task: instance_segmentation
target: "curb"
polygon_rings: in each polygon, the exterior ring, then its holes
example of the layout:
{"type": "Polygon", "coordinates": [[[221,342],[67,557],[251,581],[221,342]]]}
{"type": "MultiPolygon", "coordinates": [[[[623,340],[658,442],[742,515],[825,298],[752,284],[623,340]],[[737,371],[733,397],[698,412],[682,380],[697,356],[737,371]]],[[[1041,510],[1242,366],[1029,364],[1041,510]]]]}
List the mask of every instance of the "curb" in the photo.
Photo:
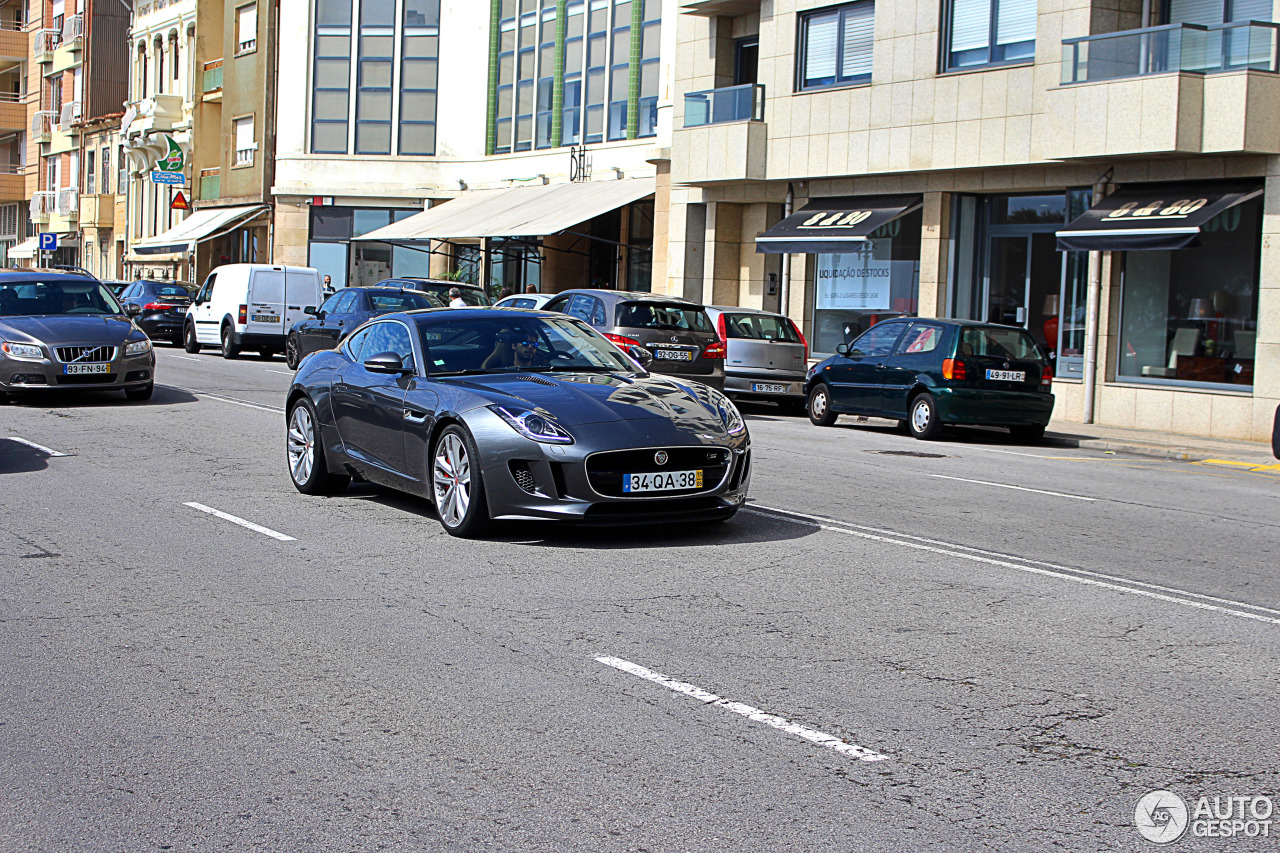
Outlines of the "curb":
{"type": "MultiPolygon", "coordinates": [[[[1102,438],[1094,439],[1077,439],[1047,433],[1043,440],[1043,445],[1080,449],[1085,449],[1173,461],[1198,462],[1214,459],[1231,458],[1233,454],[1230,449],[1225,448],[1215,451],[1203,448],[1190,448],[1183,446],[1168,446],[1125,442],[1102,438]]],[[[1255,463],[1260,466],[1270,464],[1268,460],[1255,463]]]]}

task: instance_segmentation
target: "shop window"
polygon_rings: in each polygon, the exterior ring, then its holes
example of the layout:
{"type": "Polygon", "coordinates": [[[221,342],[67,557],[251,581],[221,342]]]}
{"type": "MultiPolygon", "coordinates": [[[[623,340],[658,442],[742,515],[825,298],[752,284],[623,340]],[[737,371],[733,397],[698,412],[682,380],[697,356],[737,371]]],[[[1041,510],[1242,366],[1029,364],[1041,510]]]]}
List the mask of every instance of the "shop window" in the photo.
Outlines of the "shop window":
{"type": "Polygon", "coordinates": [[[868,0],[857,3],[806,14],[801,17],[800,46],[798,53],[798,88],[800,91],[869,82],[871,77],[874,28],[874,4],[868,0]]]}
{"type": "Polygon", "coordinates": [[[832,354],[840,343],[850,344],[865,331],[884,319],[916,315],[919,289],[920,242],[922,211],[916,210],[877,229],[866,242],[852,244],[849,253],[815,255],[812,350],[816,354],[832,354]]]}
{"type": "Polygon", "coordinates": [[[959,70],[992,65],[1026,62],[1034,60],[1037,11],[1036,0],[951,0],[947,7],[945,22],[944,70],[959,70]]]}
{"type": "Polygon", "coordinates": [[[1256,198],[1228,209],[1203,226],[1199,245],[1172,251],[1133,251],[1124,253],[1121,292],[1120,341],[1116,374],[1120,379],[1146,383],[1224,386],[1238,389],[1252,385],[1257,336],[1262,199],[1256,198]]]}

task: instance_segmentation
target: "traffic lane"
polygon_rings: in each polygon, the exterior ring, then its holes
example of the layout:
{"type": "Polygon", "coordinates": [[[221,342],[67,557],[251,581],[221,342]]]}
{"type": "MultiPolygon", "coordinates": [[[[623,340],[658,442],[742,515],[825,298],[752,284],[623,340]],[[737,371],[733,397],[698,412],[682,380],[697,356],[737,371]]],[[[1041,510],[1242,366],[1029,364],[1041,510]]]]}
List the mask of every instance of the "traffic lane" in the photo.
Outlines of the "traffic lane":
{"type": "Polygon", "coordinates": [[[286,394],[294,374],[280,357],[264,360],[254,357],[225,360],[218,354],[204,352],[194,355],[157,349],[157,384],[182,389],[192,393],[215,395],[260,405],[283,407],[286,394]]]}
{"type": "MultiPolygon", "coordinates": [[[[1101,754],[1126,757],[1114,788],[1101,790],[1072,779],[1061,791],[1050,784],[1047,798],[1114,810],[1113,794],[1129,803],[1123,766],[1147,764],[1162,775],[1181,770],[1164,743],[1148,755],[1149,734],[1139,734],[1152,715],[1130,722],[1114,741],[1088,727],[1099,716],[1082,698],[1100,694],[1112,720],[1152,699],[1133,683],[1133,671],[1156,663],[1178,673],[1199,695],[1170,716],[1157,696],[1155,720],[1206,752],[1202,720],[1219,720],[1239,744],[1260,724],[1245,707],[1215,707],[1227,697],[1239,698],[1268,675],[1235,664],[1225,679],[1217,659],[1206,673],[1198,653],[1232,654],[1259,640],[1227,637],[1218,623],[1149,613],[1121,596],[1102,600],[1055,579],[1047,593],[1010,574],[987,575],[939,555],[882,556],[877,545],[774,533],[782,553],[758,539],[745,549],[676,547],[625,563],[602,556],[606,545],[563,532],[562,541],[537,550],[505,543],[421,542],[422,519],[384,518],[400,535],[352,544],[350,524],[323,525],[334,538],[315,554],[307,537],[288,547],[246,548],[235,529],[166,541],[147,583],[215,598],[203,607],[171,607],[147,615],[148,622],[221,607],[237,616],[205,630],[220,642],[250,636],[272,648],[271,661],[288,659],[293,644],[258,626],[241,627],[245,613],[275,607],[263,624],[278,625],[287,638],[310,637],[361,672],[375,666],[361,640],[388,630],[408,649],[400,659],[428,663],[431,649],[460,649],[456,639],[434,637],[429,626],[440,620],[465,629],[473,647],[489,649],[501,660],[547,660],[563,648],[579,669],[600,653],[616,654],[882,750],[891,756],[915,756],[937,775],[915,776],[901,784],[938,798],[943,815],[911,809],[894,820],[946,822],[1002,790],[1044,790],[1043,767],[1020,776],[1019,764],[1045,727],[1101,754]],[[1065,684],[1081,691],[1046,704],[1043,693],[1065,684]],[[983,785],[956,783],[973,766],[983,767],[983,785]],[[1005,749],[1012,732],[1024,744],[1005,749]],[[1022,689],[1026,701],[1009,702],[1022,689]]],[[[477,707],[432,708],[450,719],[466,720],[484,743],[500,742],[487,708],[506,701],[537,710],[550,699],[521,690],[514,702],[507,693],[488,695],[477,707]]],[[[755,749],[777,733],[725,735],[720,716],[697,722],[712,741],[697,754],[709,762],[724,753],[723,736],[747,740],[755,749]]],[[[215,656],[214,671],[203,672],[209,652],[196,649],[191,663],[203,683],[234,663],[215,656]]],[[[628,735],[652,750],[652,720],[636,718],[628,735]]],[[[559,729],[535,716],[518,723],[557,738],[559,729]]],[[[89,507],[102,505],[82,471],[77,477],[89,507]]],[[[1253,772],[1249,754],[1229,753],[1221,761],[1253,772]]],[[[801,814],[824,803],[779,799],[776,791],[768,802],[793,804],[801,814]]],[[[860,825],[859,813],[837,813],[831,828],[860,825]]],[[[780,792],[795,784],[794,774],[767,775],[780,792]]],[[[589,739],[591,749],[617,755],[617,744],[589,739]]],[[[750,521],[767,529],[797,525],[769,519],[750,521]]],[[[702,785],[673,766],[665,777],[702,785]]],[[[343,684],[359,679],[339,667],[331,677],[343,684]]],[[[475,669],[502,682],[502,671],[486,664],[475,669]]],[[[398,695],[374,695],[375,707],[399,701],[398,695]]],[[[574,744],[589,721],[571,720],[574,744]]],[[[377,680],[397,685],[407,677],[396,671],[377,680]]],[[[629,693],[648,709],[656,702],[647,694],[629,693]]],[[[499,783],[495,800],[519,794],[499,783]]],[[[683,734],[684,716],[664,710],[683,734]]],[[[287,675],[315,680],[315,667],[287,675]]],[[[114,647],[109,639],[88,644],[88,650],[114,647]]],[[[896,805],[873,798],[877,813],[896,805]]],[[[576,757],[563,772],[582,772],[576,757]]],[[[940,829],[936,838],[964,842],[940,829]]],[[[530,820],[518,807],[510,820],[530,820]]],[[[63,595],[76,600],[81,582],[63,595]]],[[[507,755],[488,756],[496,769],[507,755]]],[[[181,707],[182,721],[199,711],[181,707]]],[[[192,631],[180,620],[174,634],[192,631]]]]}
{"type": "Polygon", "coordinates": [[[1275,482],[1233,472],[1226,475],[1182,463],[1134,465],[1075,455],[1062,458],[1008,456],[861,430],[823,430],[779,420],[753,420],[753,500],[761,505],[795,509],[826,517],[1086,568],[1272,606],[1280,604],[1278,505],[1280,489],[1275,482]],[[903,456],[899,453],[927,453],[927,457],[903,456]]]}
{"type": "MultiPolygon", "coordinates": [[[[347,555],[326,560],[280,550],[259,569],[251,553],[220,554],[221,535],[188,554],[175,542],[149,583],[206,590],[207,602],[111,619],[42,617],[39,636],[12,644],[48,661],[85,659],[82,671],[50,670],[46,680],[71,686],[120,668],[120,695],[177,726],[155,742],[126,743],[158,777],[174,765],[209,768],[167,794],[177,813],[160,815],[181,831],[184,818],[238,838],[234,808],[298,830],[278,809],[335,803],[352,786],[374,784],[357,808],[385,809],[457,779],[442,780],[413,768],[464,761],[485,769],[471,783],[487,810],[465,813],[461,824],[481,839],[514,842],[488,818],[547,831],[570,815],[599,825],[625,810],[640,826],[665,826],[639,839],[663,847],[708,831],[707,850],[744,814],[806,814],[805,842],[837,847],[851,830],[872,839],[871,849],[894,849],[905,826],[925,827],[938,850],[964,846],[980,826],[1007,849],[1064,832],[1088,846],[1125,847],[1126,831],[1099,833],[1098,814],[1119,828],[1134,791],[1167,784],[1220,736],[1240,746],[1216,752],[1224,767],[1270,785],[1251,734],[1264,730],[1274,676],[1261,665],[1274,643],[1241,625],[1179,615],[1050,583],[1031,588],[1000,573],[958,572],[936,555],[886,558],[874,544],[787,539],[787,555],[752,548],[691,566],[681,548],[637,572],[568,546],[512,560],[508,543],[453,543],[479,554],[424,557],[421,547],[389,548],[377,572],[355,572],[347,555]],[[590,666],[600,653],[620,655],[884,751],[893,763],[874,767],[872,783],[825,752],[699,705],[681,706],[590,666]],[[39,653],[52,624],[96,625],[106,635],[39,653]],[[989,805],[1030,790],[1020,814],[991,821],[989,805]],[[1173,685],[1196,694],[1170,714],[1162,690],[1173,685]],[[1134,667],[1150,667],[1154,655],[1167,676],[1134,682],[1134,667]],[[678,809],[690,790],[706,801],[707,815],[678,809]],[[310,794],[272,773],[277,766],[297,769],[310,794]],[[1152,722],[1180,739],[1171,745],[1145,731],[1152,722]],[[248,743],[260,757],[246,764],[236,751],[248,743]],[[1027,630],[1047,618],[1062,631],[1027,630]],[[663,791],[650,790],[640,779],[663,779],[663,791]],[[263,807],[257,800],[268,793],[284,805],[263,807]],[[860,796],[851,804],[847,784],[856,778],[860,796]],[[1224,672],[1216,657],[1229,654],[1234,666],[1224,672]],[[562,806],[546,816],[544,797],[562,806]],[[227,812],[198,803],[231,803],[227,812]],[[154,697],[143,688],[155,671],[154,697]]],[[[794,824],[752,827],[756,849],[798,849],[794,824]]],[[[113,780],[145,792],[155,784],[123,759],[105,768],[113,780]]],[[[104,699],[112,721],[129,712],[104,699]]],[[[125,730],[148,731],[149,720],[130,720],[125,730]]],[[[91,802],[103,792],[90,786],[79,794],[91,802]]],[[[439,819],[459,817],[452,802],[439,819]]]]}

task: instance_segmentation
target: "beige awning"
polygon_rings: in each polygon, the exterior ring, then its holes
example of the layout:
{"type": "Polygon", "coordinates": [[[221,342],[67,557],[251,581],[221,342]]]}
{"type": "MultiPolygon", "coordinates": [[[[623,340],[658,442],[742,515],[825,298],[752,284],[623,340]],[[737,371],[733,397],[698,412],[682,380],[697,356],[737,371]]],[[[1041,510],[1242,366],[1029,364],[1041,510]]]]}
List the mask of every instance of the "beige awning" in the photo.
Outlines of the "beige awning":
{"type": "Polygon", "coordinates": [[[360,241],[407,242],[462,238],[511,237],[535,237],[556,234],[598,216],[654,194],[656,178],[557,184],[492,190],[474,190],[415,215],[355,238],[360,241]]]}
{"type": "Polygon", "coordinates": [[[192,251],[196,243],[218,236],[243,224],[268,209],[264,204],[222,208],[208,208],[196,211],[177,225],[160,234],[133,243],[129,248],[131,252],[141,255],[185,253],[192,251]]]}

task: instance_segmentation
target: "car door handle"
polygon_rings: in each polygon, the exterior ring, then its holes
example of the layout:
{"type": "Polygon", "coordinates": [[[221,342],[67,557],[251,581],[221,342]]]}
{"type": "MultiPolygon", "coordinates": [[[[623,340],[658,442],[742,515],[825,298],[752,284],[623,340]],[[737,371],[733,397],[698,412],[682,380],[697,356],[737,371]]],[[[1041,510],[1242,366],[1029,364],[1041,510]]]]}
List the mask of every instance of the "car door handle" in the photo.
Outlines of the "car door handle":
{"type": "Polygon", "coordinates": [[[290,310],[300,310],[300,306],[292,305],[291,305],[287,307],[290,310]]]}
{"type": "Polygon", "coordinates": [[[403,410],[403,419],[409,422],[417,424],[424,423],[427,417],[426,412],[408,408],[403,410]]]}

